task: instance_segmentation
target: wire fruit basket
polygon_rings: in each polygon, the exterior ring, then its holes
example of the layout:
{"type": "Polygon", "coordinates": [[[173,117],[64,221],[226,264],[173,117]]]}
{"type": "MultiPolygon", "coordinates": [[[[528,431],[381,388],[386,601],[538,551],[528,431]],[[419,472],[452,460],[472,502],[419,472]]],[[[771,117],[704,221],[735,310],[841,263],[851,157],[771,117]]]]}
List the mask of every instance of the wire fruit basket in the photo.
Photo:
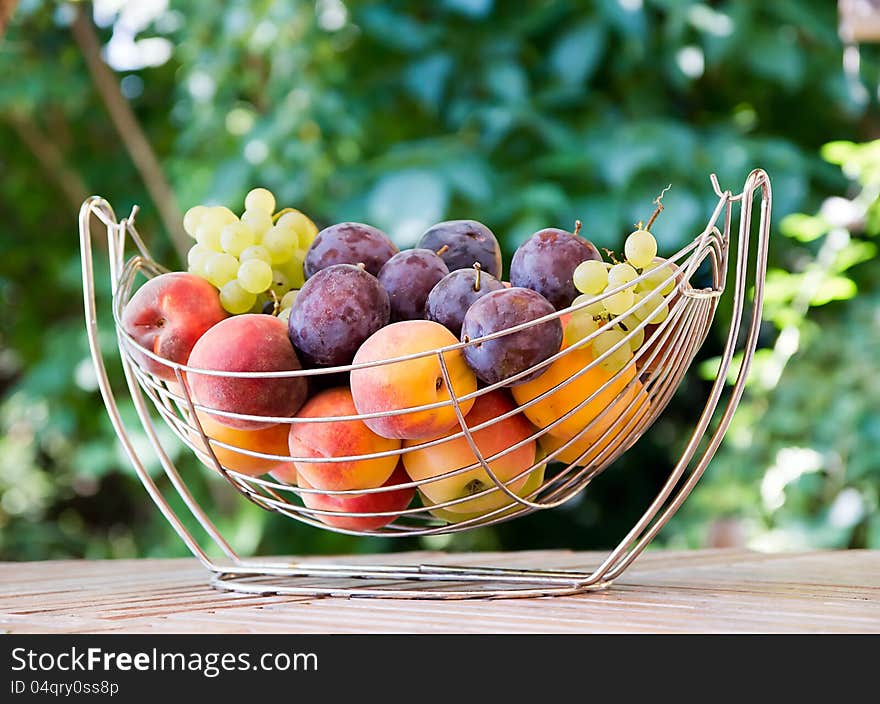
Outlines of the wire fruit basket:
{"type": "MultiPolygon", "coordinates": [[[[772,191],[768,175],[758,168],[749,174],[740,193],[722,190],[713,174],[710,179],[718,200],[703,231],[670,258],[679,268],[670,272],[669,314],[662,323],[650,326],[643,320],[618,345],[629,344],[629,337],[645,333],[645,341],[623,367],[554,421],[487,457],[473,436],[565,389],[600,364],[615,348],[599,355],[516,408],[469,428],[462,405],[575,353],[609,326],[611,322],[518,376],[457,396],[447,360],[463,348],[537,326],[548,320],[573,313],[617,291],[610,289],[587,302],[482,338],[378,362],[284,372],[231,373],[194,368],[161,359],[128,336],[119,322],[139,274],[151,278],[168,271],[155,262],[135,227],[136,208],[120,221],[107,201],[97,196],[84,201],[79,217],[86,327],[101,394],[120,442],[153,501],[189,549],[213,575],[213,587],[245,593],[447,599],[547,596],[605,589],[629,567],[687,498],[718,448],[741,397],[758,338],[767,261],[772,191]],[[681,456],[658,493],[632,528],[596,567],[586,572],[420,564],[344,564],[241,556],[190,492],[185,475],[175,466],[156,426],[160,422],[245,498],[263,508],[319,528],[349,534],[394,537],[433,536],[489,525],[562,504],[576,496],[640,438],[667,406],[709,332],[720,298],[727,291],[731,292],[732,316],[716,377],[681,456]],[[266,454],[208,437],[197,412],[215,410],[194,401],[186,381],[188,375],[284,378],[302,376],[320,384],[322,375],[337,375],[365,367],[398,364],[435,357],[450,400],[406,409],[407,414],[451,406],[460,427],[452,435],[380,452],[322,459],[266,454]],[[472,464],[437,476],[371,489],[319,491],[268,475],[255,476],[232,469],[219,459],[229,453],[282,462],[337,462],[378,459],[424,450],[449,440],[464,440],[474,456],[472,464]],[[115,331],[127,387],[144,432],[168,482],[161,485],[150,475],[124,421],[107,374],[98,334],[91,224],[93,214],[106,227],[115,331]],[[421,493],[427,484],[478,471],[485,480],[472,495],[392,511],[344,511],[306,501],[315,493],[341,498],[410,489],[421,493]],[[529,443],[542,448],[533,463],[510,478],[498,477],[496,461],[529,443]],[[574,435],[562,441],[552,435],[553,427],[574,418],[598,398],[603,405],[574,435]],[[158,378],[144,364],[151,357],[174,369],[174,380],[158,378]],[[356,519],[391,519],[381,528],[363,529],[356,519]],[[734,211],[738,205],[735,260],[729,260],[734,211]],[[760,220],[753,236],[752,213],[756,195],[760,198],[760,220]],[[727,383],[738,347],[743,357],[732,384],[727,383]],[[480,512],[461,512],[462,503],[482,500],[480,512]],[[209,539],[203,546],[191,530],[198,524],[209,539]],[[712,283],[704,287],[692,285],[698,271],[712,283]],[[126,261],[125,252],[129,238],[138,252],[126,261]],[[750,285],[752,289],[750,317],[746,326],[745,311],[750,285]],[[170,492],[176,493],[182,508],[171,507],[170,492]],[[732,274],[732,291],[728,285],[728,268],[732,274]]],[[[400,413],[394,412],[311,418],[307,422],[362,420],[400,413]]],[[[295,424],[305,419],[257,417],[266,422],[295,424]]]]}

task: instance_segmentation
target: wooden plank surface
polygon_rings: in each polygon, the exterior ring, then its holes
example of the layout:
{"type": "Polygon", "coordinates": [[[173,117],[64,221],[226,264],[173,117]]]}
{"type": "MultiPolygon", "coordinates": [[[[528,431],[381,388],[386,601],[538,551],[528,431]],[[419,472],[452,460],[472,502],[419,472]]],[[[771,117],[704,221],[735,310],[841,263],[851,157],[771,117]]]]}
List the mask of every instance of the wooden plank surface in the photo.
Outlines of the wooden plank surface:
{"type": "MultiPolygon", "coordinates": [[[[0,563],[0,632],[182,633],[219,632],[353,633],[376,632],[435,633],[710,632],[880,632],[880,551],[851,551],[769,555],[737,550],[707,550],[690,552],[648,551],[609,590],[573,596],[507,600],[415,601],[241,595],[213,590],[208,585],[209,573],[192,559],[0,563]]],[[[604,554],[550,551],[459,555],[412,553],[344,559],[385,562],[471,564],[552,569],[590,569],[604,554]]]]}

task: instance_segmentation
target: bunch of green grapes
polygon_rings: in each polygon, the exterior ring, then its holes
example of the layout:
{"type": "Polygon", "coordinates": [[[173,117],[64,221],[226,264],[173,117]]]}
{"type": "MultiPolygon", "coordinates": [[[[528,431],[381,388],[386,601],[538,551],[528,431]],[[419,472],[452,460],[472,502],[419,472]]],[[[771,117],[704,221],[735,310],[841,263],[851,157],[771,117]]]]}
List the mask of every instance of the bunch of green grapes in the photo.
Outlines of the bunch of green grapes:
{"type": "Polygon", "coordinates": [[[261,311],[268,301],[282,301],[291,292],[299,289],[304,282],[303,263],[307,251],[318,231],[314,223],[301,212],[288,207],[275,214],[275,196],[268,189],[256,188],[248,193],[245,200],[245,210],[240,218],[224,206],[195,206],[185,213],[183,224],[185,231],[197,241],[187,255],[188,271],[205,279],[218,288],[221,303],[226,311],[232,314],[261,311]]]}
{"type": "Polygon", "coordinates": [[[628,343],[621,344],[600,363],[601,368],[613,373],[625,367],[645,341],[644,328],[636,329],[644,321],[651,325],[660,324],[668,317],[669,309],[666,297],[675,289],[676,279],[674,264],[657,256],[657,243],[650,231],[641,227],[629,235],[625,243],[625,261],[613,264],[595,260],[582,262],[575,270],[573,276],[574,285],[583,295],[577,297],[572,305],[582,304],[605,292],[624,286],[621,290],[574,313],[565,330],[565,344],[572,344],[595,332],[611,320],[617,320],[618,324],[597,335],[591,342],[594,357],[598,357],[614,348],[626,338],[628,343]],[[645,278],[636,282],[637,277],[648,272],[645,278]],[[622,315],[638,304],[627,316],[622,315]]]}

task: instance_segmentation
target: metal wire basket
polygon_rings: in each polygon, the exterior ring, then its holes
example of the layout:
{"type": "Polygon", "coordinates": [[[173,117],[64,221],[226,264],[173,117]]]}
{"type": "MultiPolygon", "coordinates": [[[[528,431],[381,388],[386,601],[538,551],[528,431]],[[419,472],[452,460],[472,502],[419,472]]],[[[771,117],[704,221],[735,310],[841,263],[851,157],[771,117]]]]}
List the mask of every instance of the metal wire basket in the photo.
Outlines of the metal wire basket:
{"type": "MultiPolygon", "coordinates": [[[[220,448],[261,459],[282,461],[335,462],[383,458],[431,447],[450,438],[365,455],[321,459],[265,454],[207,437],[196,411],[215,411],[194,401],[185,382],[186,374],[234,375],[171,363],[177,384],[156,377],[142,364],[146,357],[159,358],[129,337],[120,324],[122,310],[132,295],[138,273],[152,278],[166,270],[154,261],[134,225],[137,208],[119,222],[108,202],[96,196],[83,203],[79,219],[87,335],[102,395],[118,437],[151,498],[193,554],[213,573],[212,583],[216,588],[251,593],[419,598],[511,597],[577,593],[607,587],[635,560],[688,496],[718,448],[742,394],[758,337],[767,258],[772,193],[767,173],[758,169],[749,174],[741,192],[722,191],[714,175],[710,179],[718,200],[703,232],[670,258],[680,269],[670,272],[669,315],[660,325],[638,324],[619,344],[629,344],[629,336],[645,333],[645,341],[627,365],[562,416],[492,456],[484,457],[473,436],[561,390],[603,361],[615,347],[520,407],[469,429],[461,404],[549,365],[587,345],[612,322],[515,377],[458,397],[454,391],[446,359],[461,348],[522,330],[577,311],[631,284],[600,294],[591,301],[490,336],[423,353],[362,365],[283,372],[239,374],[243,377],[312,377],[435,355],[452,400],[402,410],[412,412],[452,406],[461,428],[450,439],[464,438],[473,453],[473,464],[442,475],[391,487],[317,493],[342,496],[423,487],[428,483],[481,468],[488,478],[485,488],[467,497],[392,512],[394,521],[380,529],[362,530],[328,525],[320,519],[388,517],[388,512],[348,514],[304,505],[302,496],[318,491],[266,476],[251,476],[225,466],[217,457],[220,448]],[[583,572],[417,564],[326,564],[239,556],[189,490],[185,476],[176,468],[155,427],[158,417],[204,462],[247,499],[266,509],[323,529],[353,534],[397,537],[438,535],[489,525],[562,504],[579,493],[637,441],[665,408],[708,334],[720,298],[726,289],[729,264],[733,272],[732,317],[717,375],[684,450],[662,488],[630,531],[595,569],[583,572]],[[106,226],[117,343],[128,388],[143,429],[170,484],[191,516],[175,509],[146,469],[121,415],[108,378],[99,342],[90,223],[93,214],[106,226]],[[490,464],[528,443],[542,440],[547,454],[506,481],[498,477],[490,464]],[[568,441],[554,440],[548,431],[571,418],[597,398],[613,399],[568,441]],[[474,497],[495,497],[490,509],[451,523],[437,516],[474,497]],[[223,557],[215,560],[192,533],[193,520],[199,524],[223,557]],[[728,262],[734,205],[739,204],[736,260],[728,262]],[[761,204],[756,246],[751,248],[753,203],[758,192],[761,204]],[[730,387],[726,382],[738,345],[743,357],[730,387]],[[753,286],[750,320],[746,329],[744,315],[749,285],[753,286]],[[128,237],[139,252],[126,261],[124,255],[128,237]],[[707,275],[708,287],[693,286],[696,273],[707,275]],[[556,462],[562,454],[572,462],[556,462]],[[718,408],[727,388],[726,404],[718,408]]],[[[307,419],[322,422],[380,417],[390,413],[307,419]]],[[[303,418],[257,418],[277,423],[299,423],[303,418]]]]}

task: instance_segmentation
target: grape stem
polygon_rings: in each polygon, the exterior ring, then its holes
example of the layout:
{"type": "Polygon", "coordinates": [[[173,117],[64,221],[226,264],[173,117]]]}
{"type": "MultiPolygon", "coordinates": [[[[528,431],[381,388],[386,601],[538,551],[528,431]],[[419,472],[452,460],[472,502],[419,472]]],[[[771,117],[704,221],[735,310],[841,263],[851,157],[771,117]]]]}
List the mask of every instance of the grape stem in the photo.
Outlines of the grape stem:
{"type": "Polygon", "coordinates": [[[269,287],[268,292],[273,302],[273,310],[272,315],[277,317],[280,312],[280,301],[274,289],[270,288],[269,287]]]}
{"type": "Polygon", "coordinates": [[[612,260],[615,264],[619,264],[620,263],[615,254],[614,251],[607,248],[602,248],[605,254],[612,260]]]}
{"type": "Polygon", "coordinates": [[[662,200],[667,191],[671,189],[672,184],[668,184],[661,192],[653,202],[657,207],[656,208],[645,227],[646,230],[650,230],[651,227],[664,208],[662,200]]]}

